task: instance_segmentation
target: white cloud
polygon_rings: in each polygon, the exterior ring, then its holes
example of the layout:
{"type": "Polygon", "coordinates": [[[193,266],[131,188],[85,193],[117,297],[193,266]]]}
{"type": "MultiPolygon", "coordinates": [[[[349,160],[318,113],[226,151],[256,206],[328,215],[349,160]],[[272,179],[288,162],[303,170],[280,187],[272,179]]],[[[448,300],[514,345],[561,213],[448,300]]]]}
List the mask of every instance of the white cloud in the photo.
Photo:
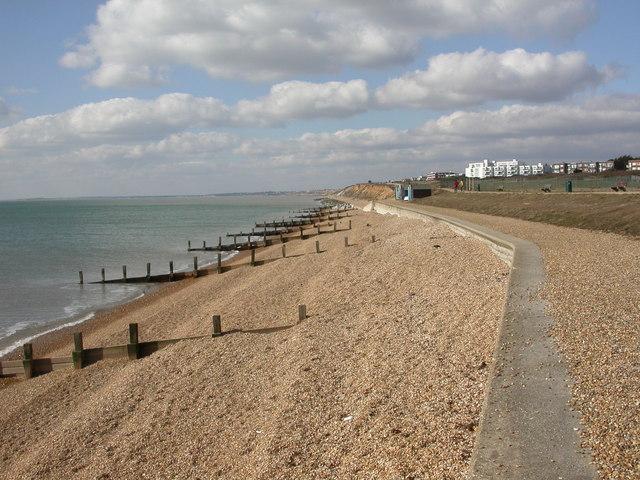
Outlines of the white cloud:
{"type": "Polygon", "coordinates": [[[557,55],[546,53],[530,53],[522,49],[515,49],[500,54],[479,48],[472,53],[451,53],[434,56],[429,61],[428,70],[412,72],[391,80],[375,91],[376,99],[383,108],[438,108],[442,109],[477,105],[494,100],[511,100],[531,102],[546,102],[560,100],[577,91],[600,86],[617,74],[608,68],[599,70],[588,62],[584,52],[568,52],[557,55]]]}
{"type": "MultiPolygon", "coordinates": [[[[615,95],[598,97],[579,106],[565,105],[552,105],[536,106],[514,105],[506,106],[496,110],[488,110],[476,112],[456,112],[428,122],[418,130],[422,134],[443,139],[451,140],[463,138],[468,142],[493,141],[497,138],[515,138],[556,137],[560,139],[570,137],[582,137],[587,138],[593,135],[607,135],[615,133],[631,134],[640,130],[640,95],[615,95]]],[[[614,150],[616,146],[607,141],[606,148],[614,150]]]]}
{"type": "Polygon", "coordinates": [[[229,123],[229,110],[219,100],[212,98],[196,98],[187,94],[174,93],[161,96],[154,100],[141,100],[133,98],[118,98],[96,103],[85,104],[59,114],[41,116],[27,119],[0,130],[0,146],[9,149],[37,149],[45,146],[65,148],[68,143],[83,145],[114,141],[122,142],[160,138],[167,134],[188,128],[203,127],[211,128],[229,123]]]}
{"type": "Polygon", "coordinates": [[[166,80],[165,66],[186,65],[203,70],[212,77],[237,78],[253,81],[273,81],[293,76],[335,72],[344,66],[367,68],[404,64],[414,59],[424,38],[483,32],[507,32],[515,35],[572,36],[583,28],[593,17],[594,8],[591,0],[464,0],[448,1],[438,0],[379,2],[359,0],[220,0],[213,2],[198,0],[110,0],[98,9],[96,24],[86,28],[87,43],[77,45],[60,59],[61,65],[70,68],[96,68],[87,79],[96,86],[137,86],[166,80]]]}
{"type": "MultiPolygon", "coordinates": [[[[157,139],[169,134],[192,129],[205,128],[254,126],[263,127],[278,126],[292,120],[323,118],[343,118],[365,111],[370,104],[370,93],[364,80],[353,80],[348,82],[330,82],[321,84],[306,82],[287,82],[273,86],[269,95],[253,100],[243,100],[232,106],[225,105],[218,99],[210,97],[200,98],[180,93],[166,94],[152,100],[142,100],[134,98],[117,98],[101,102],[82,105],[61,113],[27,119],[0,130],[0,146],[9,149],[37,149],[45,146],[62,148],[69,142],[86,146],[110,141],[127,142],[157,139]]],[[[0,117],[3,113],[4,103],[0,103],[0,117]]]]}
{"type": "Polygon", "coordinates": [[[347,82],[330,82],[321,84],[308,82],[292,81],[274,85],[271,89],[269,95],[255,100],[241,100],[234,109],[234,115],[240,124],[249,124],[253,122],[257,125],[266,125],[284,122],[295,119],[306,119],[326,117],[335,118],[347,117],[367,110],[370,102],[370,93],[365,80],[354,80],[347,82]]]}
{"type": "Polygon", "coordinates": [[[14,86],[12,86],[5,89],[5,93],[8,95],[18,95],[31,94],[35,94],[39,92],[35,89],[30,88],[28,89],[20,89],[14,86]]]}
{"type": "MultiPolygon", "coordinates": [[[[268,127],[281,126],[291,121],[325,118],[345,118],[376,108],[406,107],[411,108],[448,108],[479,104],[494,100],[548,101],[565,97],[576,91],[605,81],[610,74],[606,69],[598,71],[595,67],[588,65],[584,54],[575,51],[555,56],[548,54],[531,54],[519,49],[498,54],[480,49],[468,54],[447,54],[431,58],[429,71],[410,73],[390,81],[375,91],[375,97],[364,80],[319,83],[291,81],[274,85],[268,95],[252,100],[241,100],[235,105],[225,105],[221,100],[210,97],[201,98],[181,93],[166,94],[152,100],[120,98],[82,105],[61,113],[27,119],[0,130],[0,148],[13,149],[64,148],[68,142],[84,146],[99,145],[106,141],[127,142],[156,140],[171,134],[196,129],[207,129],[223,127],[268,127]]],[[[11,111],[4,101],[0,101],[0,117],[10,118],[11,111]]]]}
{"type": "Polygon", "coordinates": [[[310,133],[287,139],[246,138],[221,132],[175,133],[153,140],[138,140],[132,143],[119,143],[103,137],[101,145],[87,147],[77,140],[68,142],[58,149],[47,147],[14,152],[10,155],[0,147],[0,190],[4,196],[28,196],[35,178],[48,178],[48,183],[39,184],[33,195],[43,196],[58,194],[47,189],[50,184],[63,191],[70,188],[69,182],[80,184],[94,194],[184,193],[185,184],[194,193],[338,186],[371,178],[380,180],[424,173],[434,169],[461,170],[467,162],[484,158],[500,159],[517,158],[530,162],[542,161],[550,163],[572,159],[601,160],[629,153],[640,154],[640,94],[593,97],[582,104],[530,106],[514,105],[494,110],[453,113],[408,130],[389,128],[352,129],[320,133],[310,133]]]}

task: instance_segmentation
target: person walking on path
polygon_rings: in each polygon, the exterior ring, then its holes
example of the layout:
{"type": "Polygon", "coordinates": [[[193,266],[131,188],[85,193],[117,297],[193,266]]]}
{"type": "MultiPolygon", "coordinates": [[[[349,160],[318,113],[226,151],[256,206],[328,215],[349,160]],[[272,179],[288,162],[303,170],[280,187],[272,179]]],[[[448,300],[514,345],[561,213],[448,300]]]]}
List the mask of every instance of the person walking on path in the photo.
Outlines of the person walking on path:
{"type": "Polygon", "coordinates": [[[457,180],[455,181],[454,182],[454,192],[458,192],[457,191],[459,185],[459,182],[457,180]]]}

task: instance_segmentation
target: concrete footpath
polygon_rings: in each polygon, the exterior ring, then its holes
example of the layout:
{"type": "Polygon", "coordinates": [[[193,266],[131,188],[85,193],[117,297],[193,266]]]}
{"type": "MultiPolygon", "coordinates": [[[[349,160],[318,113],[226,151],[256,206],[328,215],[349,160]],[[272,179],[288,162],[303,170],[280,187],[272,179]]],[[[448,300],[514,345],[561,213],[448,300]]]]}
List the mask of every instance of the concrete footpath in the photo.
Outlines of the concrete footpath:
{"type": "Polygon", "coordinates": [[[374,201],[364,209],[381,213],[445,223],[460,234],[472,236],[485,242],[502,258],[512,266],[508,290],[481,420],[471,463],[471,479],[539,479],[590,480],[598,478],[590,452],[580,447],[578,414],[569,409],[571,381],[565,364],[559,356],[547,330],[553,321],[545,312],[545,303],[539,295],[539,289],[545,280],[545,270],[539,249],[535,244],[452,217],[431,212],[424,208],[392,200],[374,201]]]}

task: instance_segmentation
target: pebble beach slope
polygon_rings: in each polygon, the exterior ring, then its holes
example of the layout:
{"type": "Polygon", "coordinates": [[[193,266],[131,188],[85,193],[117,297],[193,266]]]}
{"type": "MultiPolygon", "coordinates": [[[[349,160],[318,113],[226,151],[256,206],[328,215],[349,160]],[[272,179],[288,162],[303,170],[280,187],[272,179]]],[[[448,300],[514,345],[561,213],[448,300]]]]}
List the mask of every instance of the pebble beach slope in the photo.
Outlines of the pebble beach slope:
{"type": "MultiPolygon", "coordinates": [[[[254,267],[240,268],[221,275],[209,275],[93,330],[84,337],[86,346],[126,343],[126,324],[139,322],[141,340],[210,334],[211,315],[221,315],[225,336],[181,342],[136,362],[104,361],[80,371],[59,371],[27,381],[6,384],[0,391],[0,477],[10,479],[105,478],[240,479],[359,479],[384,478],[461,479],[467,476],[510,269],[481,242],[456,235],[447,227],[357,211],[351,231],[319,236],[322,253],[315,253],[315,238],[287,243],[287,258],[254,267]],[[308,318],[297,325],[297,307],[306,303],[308,318]]],[[[258,253],[257,260],[280,257],[279,245],[258,253]]],[[[58,352],[68,356],[71,346],[58,352]]]]}

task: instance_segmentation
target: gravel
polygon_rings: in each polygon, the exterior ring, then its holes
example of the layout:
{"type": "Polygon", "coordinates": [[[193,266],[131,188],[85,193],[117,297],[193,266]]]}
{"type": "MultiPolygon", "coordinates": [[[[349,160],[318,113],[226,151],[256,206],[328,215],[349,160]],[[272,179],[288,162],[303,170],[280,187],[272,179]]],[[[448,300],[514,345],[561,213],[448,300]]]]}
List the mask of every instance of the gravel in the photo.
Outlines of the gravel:
{"type": "MultiPolygon", "coordinates": [[[[467,474],[510,269],[482,243],[456,235],[443,226],[361,212],[352,218],[354,230],[319,236],[323,253],[315,254],[315,238],[287,243],[288,258],[198,279],[126,313],[103,317],[104,324],[85,333],[85,346],[126,343],[126,323],[139,322],[141,340],[210,334],[212,314],[221,314],[225,336],[180,342],[139,361],[104,361],[80,371],[63,370],[26,381],[6,383],[0,391],[0,479],[110,478],[341,479],[461,479],[467,474]],[[306,304],[309,318],[297,324],[298,304],[306,304]]],[[[258,254],[257,259],[278,258],[281,251],[278,245],[258,254]]],[[[69,354],[70,344],[56,353],[69,354]]]]}
{"type": "Polygon", "coordinates": [[[640,254],[640,242],[639,238],[572,228],[560,227],[525,221],[430,207],[429,210],[452,215],[536,243],[541,249],[547,274],[544,296],[548,303],[548,313],[556,321],[549,332],[571,368],[573,402],[571,407],[582,415],[584,444],[592,449],[596,466],[602,479],[640,479],[640,254]]]}

